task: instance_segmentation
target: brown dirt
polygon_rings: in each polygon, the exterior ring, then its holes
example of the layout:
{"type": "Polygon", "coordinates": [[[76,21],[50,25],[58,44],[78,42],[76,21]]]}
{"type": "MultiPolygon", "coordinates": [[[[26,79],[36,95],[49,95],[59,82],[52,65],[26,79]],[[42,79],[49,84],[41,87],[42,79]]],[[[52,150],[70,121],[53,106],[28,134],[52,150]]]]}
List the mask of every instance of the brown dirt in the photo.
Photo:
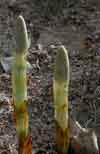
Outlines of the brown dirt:
{"type": "MultiPolygon", "coordinates": [[[[95,3],[91,0],[86,1],[74,2],[63,9],[63,14],[56,16],[45,16],[39,8],[36,9],[34,3],[30,0],[22,0],[18,1],[14,0],[2,0],[0,3],[0,54],[10,55],[15,45],[15,40],[14,36],[15,30],[15,22],[16,18],[19,14],[23,15],[26,21],[29,33],[31,40],[31,46],[29,50],[28,59],[32,66],[32,70],[30,74],[31,78],[28,85],[29,106],[30,120],[30,130],[32,135],[33,145],[33,154],[56,154],[55,143],[55,126],[53,114],[52,84],[53,70],[53,66],[56,52],[55,48],[56,49],[60,42],[65,45],[69,53],[71,76],[70,89],[70,93],[69,98],[71,111],[72,115],[76,117],[80,121],[83,126],[89,127],[93,127],[96,131],[98,138],[98,142],[100,139],[99,127],[100,125],[100,104],[100,53],[100,14],[99,1],[95,2],[95,3]]],[[[0,96],[3,95],[7,98],[5,100],[4,97],[0,97],[0,154],[17,154],[17,140],[15,128],[12,123],[12,111],[10,102],[7,100],[10,100],[12,96],[11,91],[11,75],[6,73],[0,67],[0,96]]]]}

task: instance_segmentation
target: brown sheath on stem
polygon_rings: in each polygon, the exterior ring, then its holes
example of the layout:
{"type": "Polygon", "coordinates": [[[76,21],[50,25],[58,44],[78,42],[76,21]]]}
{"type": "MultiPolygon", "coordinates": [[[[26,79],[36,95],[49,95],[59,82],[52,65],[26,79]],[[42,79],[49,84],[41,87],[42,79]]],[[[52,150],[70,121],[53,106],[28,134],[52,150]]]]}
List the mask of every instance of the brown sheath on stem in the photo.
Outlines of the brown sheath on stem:
{"type": "Polygon", "coordinates": [[[19,143],[19,149],[18,150],[19,154],[32,154],[32,140],[31,136],[28,136],[23,142],[20,138],[19,143]]]}
{"type": "Polygon", "coordinates": [[[58,125],[56,121],[56,136],[57,150],[58,154],[67,154],[68,150],[69,142],[68,137],[69,139],[69,132],[67,128],[63,131],[61,127],[60,128],[59,123],[58,125]]]}

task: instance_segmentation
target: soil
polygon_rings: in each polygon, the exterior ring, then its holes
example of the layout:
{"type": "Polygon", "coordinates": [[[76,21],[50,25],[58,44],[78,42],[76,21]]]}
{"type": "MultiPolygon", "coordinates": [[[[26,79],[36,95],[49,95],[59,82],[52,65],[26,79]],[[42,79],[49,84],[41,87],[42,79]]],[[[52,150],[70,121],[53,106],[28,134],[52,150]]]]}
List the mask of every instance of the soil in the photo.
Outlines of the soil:
{"type": "MultiPolygon", "coordinates": [[[[56,154],[55,133],[54,111],[53,106],[52,83],[53,75],[53,67],[57,50],[56,50],[59,44],[63,44],[68,50],[70,63],[70,82],[69,95],[70,109],[73,116],[85,127],[89,127],[94,128],[97,134],[99,146],[100,144],[100,112],[100,68],[100,4],[99,0],[93,1],[94,0],[68,1],[66,7],[63,8],[63,13],[56,15],[56,16],[46,12],[45,5],[37,8],[35,2],[27,0],[2,0],[0,3],[0,55],[7,56],[11,55],[15,46],[15,24],[16,18],[20,13],[24,17],[27,24],[30,40],[31,38],[31,44],[27,58],[32,66],[31,72],[29,72],[30,80],[28,84],[28,90],[30,122],[30,131],[32,136],[33,144],[33,154],[56,154]]],[[[15,127],[12,120],[12,112],[13,110],[11,106],[12,91],[11,80],[11,74],[5,72],[0,65],[0,154],[17,154],[17,137],[15,127]]]]}

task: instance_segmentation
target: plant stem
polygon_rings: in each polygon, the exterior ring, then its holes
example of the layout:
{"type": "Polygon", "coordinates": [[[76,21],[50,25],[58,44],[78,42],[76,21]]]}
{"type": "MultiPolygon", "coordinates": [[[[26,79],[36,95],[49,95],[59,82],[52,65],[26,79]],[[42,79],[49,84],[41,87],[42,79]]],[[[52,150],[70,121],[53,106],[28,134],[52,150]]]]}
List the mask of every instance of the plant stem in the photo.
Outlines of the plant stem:
{"type": "Polygon", "coordinates": [[[28,41],[27,31],[25,22],[22,16],[19,16],[17,20],[16,37],[16,43],[17,45],[16,52],[14,52],[14,57],[15,57],[13,62],[12,79],[12,86],[13,92],[14,110],[16,122],[16,128],[19,139],[19,145],[18,149],[19,154],[31,154],[32,152],[32,148],[31,144],[32,143],[27,141],[29,140],[30,142],[29,134],[28,110],[27,105],[27,78],[26,73],[27,69],[26,54],[29,46],[28,41]],[[29,147],[31,147],[30,153],[28,150],[28,153],[26,152],[29,147]],[[27,146],[26,144],[27,143],[27,146]]]}
{"type": "Polygon", "coordinates": [[[68,119],[68,95],[69,77],[69,61],[67,51],[64,47],[65,46],[60,46],[57,53],[55,67],[54,79],[53,83],[54,101],[55,114],[56,128],[57,147],[57,150],[59,154],[66,154],[68,149],[69,143],[69,136],[68,119]]]}

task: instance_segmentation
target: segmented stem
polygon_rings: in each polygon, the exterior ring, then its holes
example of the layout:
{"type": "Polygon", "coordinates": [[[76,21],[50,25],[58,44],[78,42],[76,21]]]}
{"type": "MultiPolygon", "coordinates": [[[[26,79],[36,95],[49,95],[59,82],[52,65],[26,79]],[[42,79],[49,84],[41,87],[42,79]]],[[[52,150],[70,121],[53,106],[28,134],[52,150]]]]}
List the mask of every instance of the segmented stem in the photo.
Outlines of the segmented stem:
{"type": "Polygon", "coordinates": [[[56,128],[57,133],[56,135],[57,139],[58,151],[59,154],[64,154],[66,153],[68,149],[69,140],[69,136],[68,119],[68,95],[69,77],[69,62],[68,55],[67,51],[64,46],[60,46],[57,52],[55,67],[54,79],[53,83],[54,101],[55,114],[56,126],[57,130],[56,128]]]}
{"type": "MultiPolygon", "coordinates": [[[[13,91],[14,109],[14,113],[16,120],[16,127],[17,133],[19,137],[19,154],[26,154],[25,149],[26,148],[28,148],[28,145],[26,145],[27,138],[29,138],[29,127],[28,116],[27,99],[27,78],[26,74],[27,68],[26,55],[28,48],[28,38],[26,26],[25,22],[22,16],[19,16],[17,19],[16,37],[16,46],[17,44],[16,51],[14,53],[13,69],[12,72],[12,87],[13,91]]],[[[32,152],[28,153],[31,154],[31,153],[32,152]]]]}

